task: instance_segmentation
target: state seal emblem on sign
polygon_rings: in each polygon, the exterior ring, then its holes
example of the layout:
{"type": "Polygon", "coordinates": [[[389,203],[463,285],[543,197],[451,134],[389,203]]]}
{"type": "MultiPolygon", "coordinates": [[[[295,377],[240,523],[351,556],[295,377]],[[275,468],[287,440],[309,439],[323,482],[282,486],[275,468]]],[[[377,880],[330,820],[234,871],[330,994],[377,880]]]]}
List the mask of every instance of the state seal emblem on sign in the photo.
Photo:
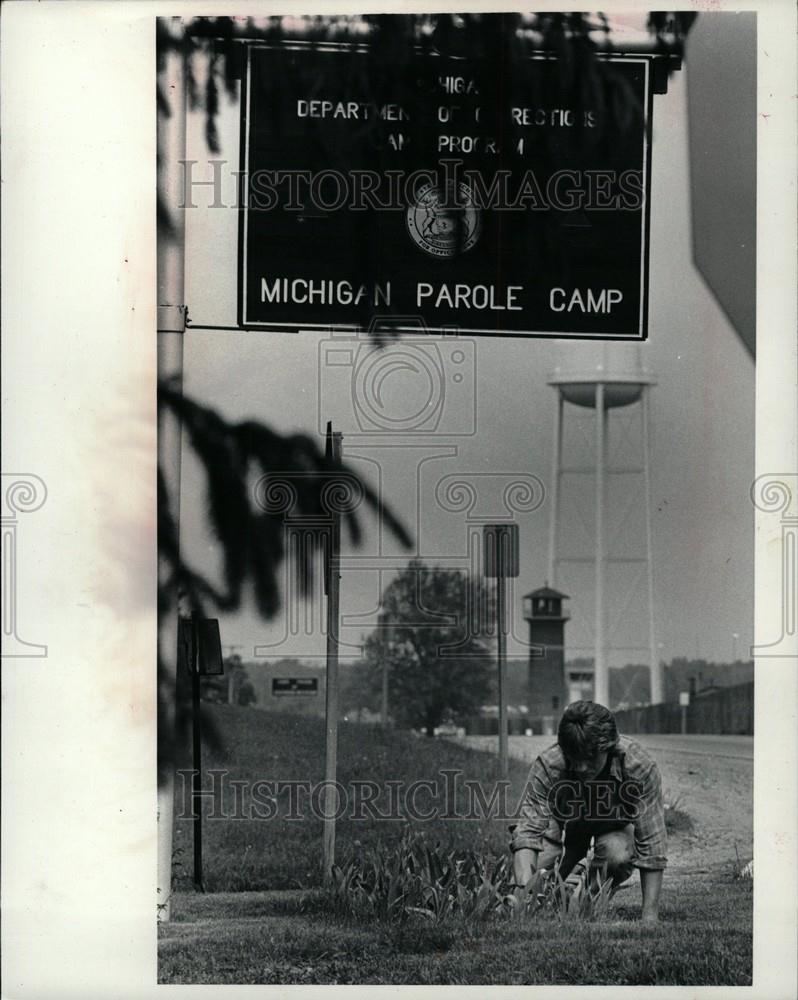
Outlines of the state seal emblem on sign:
{"type": "Polygon", "coordinates": [[[476,244],[481,232],[480,211],[467,184],[450,182],[447,186],[431,183],[419,189],[415,202],[408,209],[406,215],[407,228],[415,243],[428,254],[441,258],[448,258],[471,249],[476,244]]]}

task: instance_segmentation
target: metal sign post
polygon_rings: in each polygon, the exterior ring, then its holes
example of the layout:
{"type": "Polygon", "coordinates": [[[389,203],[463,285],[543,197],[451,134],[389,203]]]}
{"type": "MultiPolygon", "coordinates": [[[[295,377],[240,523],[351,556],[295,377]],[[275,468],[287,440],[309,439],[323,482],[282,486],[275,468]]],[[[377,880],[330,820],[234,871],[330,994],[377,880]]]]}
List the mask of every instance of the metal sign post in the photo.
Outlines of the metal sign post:
{"type": "MultiPolygon", "coordinates": [[[[326,885],[330,883],[335,856],[335,818],[332,809],[333,791],[337,773],[338,680],[340,560],[340,542],[341,516],[339,510],[331,510],[331,528],[325,562],[325,590],[327,595],[326,682],[326,734],[323,845],[323,878],[326,885]]],[[[341,462],[342,437],[341,433],[333,433],[332,424],[327,422],[326,458],[337,467],[341,462]]]]}
{"type": "Polygon", "coordinates": [[[192,762],[193,766],[192,781],[193,850],[194,887],[197,891],[204,892],[202,864],[202,801],[201,797],[202,785],[201,769],[202,765],[201,752],[200,685],[196,626],[196,622],[192,620],[191,657],[190,661],[192,682],[192,762]]]}
{"type": "Polygon", "coordinates": [[[682,691],[679,695],[679,699],[681,722],[680,730],[682,735],[687,734],[687,712],[690,702],[690,695],[689,691],[682,691]]]}
{"type": "Polygon", "coordinates": [[[499,745],[500,779],[506,779],[508,775],[508,730],[506,683],[506,637],[505,614],[505,577],[500,571],[497,577],[497,648],[498,670],[499,724],[499,745]]]}
{"type": "Polygon", "coordinates": [[[388,724],[389,698],[389,665],[387,655],[383,660],[381,675],[381,703],[380,716],[382,726],[387,728],[388,724]]]}
{"type": "Polygon", "coordinates": [[[497,659],[498,672],[499,732],[499,776],[502,781],[508,778],[508,737],[506,651],[507,620],[506,609],[506,578],[519,576],[519,530],[516,524],[495,524],[484,526],[484,569],[485,575],[496,579],[497,659]]]}

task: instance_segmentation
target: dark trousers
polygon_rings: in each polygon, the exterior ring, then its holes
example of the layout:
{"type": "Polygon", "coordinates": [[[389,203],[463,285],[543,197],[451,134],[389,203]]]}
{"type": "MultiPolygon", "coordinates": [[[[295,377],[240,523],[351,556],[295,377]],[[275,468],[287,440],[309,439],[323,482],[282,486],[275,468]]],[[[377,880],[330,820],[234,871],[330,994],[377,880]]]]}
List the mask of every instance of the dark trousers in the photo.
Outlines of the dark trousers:
{"type": "Polygon", "coordinates": [[[544,847],[538,856],[537,869],[551,870],[559,860],[559,875],[565,880],[576,864],[587,856],[591,837],[594,837],[594,855],[591,865],[591,871],[600,874],[601,878],[611,878],[615,885],[622,883],[632,875],[634,868],[632,861],[634,854],[634,825],[610,821],[570,821],[565,824],[564,838],[558,839],[552,827],[544,836],[544,847]]]}

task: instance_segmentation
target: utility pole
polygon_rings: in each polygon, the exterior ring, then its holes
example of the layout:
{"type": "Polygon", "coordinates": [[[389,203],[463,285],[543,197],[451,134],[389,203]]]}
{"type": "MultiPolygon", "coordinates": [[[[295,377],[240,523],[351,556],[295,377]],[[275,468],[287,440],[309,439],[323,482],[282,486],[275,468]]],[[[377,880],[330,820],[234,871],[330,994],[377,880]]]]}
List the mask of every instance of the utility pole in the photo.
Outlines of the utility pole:
{"type": "Polygon", "coordinates": [[[557,554],[559,505],[560,501],[560,485],[563,450],[563,420],[564,396],[558,391],[554,433],[555,442],[549,501],[550,505],[548,568],[548,585],[556,589],[558,564],[557,554]]]}
{"type": "MultiPolygon", "coordinates": [[[[227,703],[231,705],[235,703],[235,672],[234,665],[231,663],[227,679],[227,703]]],[[[227,644],[222,648],[227,651],[228,658],[232,659],[237,649],[241,649],[244,647],[240,644],[227,644]]]]}
{"type": "MultiPolygon", "coordinates": [[[[165,53],[158,75],[158,89],[170,106],[168,114],[159,109],[157,121],[157,144],[158,160],[157,189],[161,209],[170,219],[171,232],[159,232],[157,244],[157,369],[159,382],[168,380],[175,391],[182,391],[183,361],[183,336],[185,328],[185,219],[183,205],[183,165],[186,158],[186,112],[185,57],[182,50],[183,26],[181,17],[172,17],[168,30],[176,44],[165,53]]],[[[168,597],[167,608],[159,619],[158,649],[161,668],[165,674],[166,701],[157,724],[174,733],[175,715],[178,631],[178,594],[168,589],[169,568],[159,559],[159,587],[168,597]]],[[[169,921],[171,914],[171,889],[174,794],[174,763],[159,761],[158,816],[158,914],[160,920],[169,921]]],[[[173,414],[158,412],[158,462],[179,540],[179,507],[181,472],[181,424],[173,414]]]]}
{"type": "Polygon", "coordinates": [[[496,583],[497,591],[497,651],[498,673],[499,721],[499,744],[500,778],[505,781],[508,776],[508,730],[507,705],[506,627],[505,616],[506,597],[505,593],[506,581],[503,571],[504,559],[499,545],[499,563],[496,583]]]}
{"type": "Polygon", "coordinates": [[[382,682],[381,697],[381,723],[383,727],[388,727],[388,712],[389,700],[388,696],[389,666],[387,657],[383,657],[381,680],[382,682]]]}
{"type": "Polygon", "coordinates": [[[507,629],[506,600],[506,578],[519,576],[519,530],[517,525],[510,523],[497,524],[486,524],[483,531],[484,565],[484,576],[496,579],[497,659],[499,715],[498,726],[499,780],[506,780],[509,772],[508,761],[508,735],[506,641],[507,629]]]}
{"type": "Polygon", "coordinates": [[[598,382],[595,388],[596,434],[596,451],[595,504],[596,510],[595,533],[595,610],[594,701],[609,708],[609,679],[606,661],[604,594],[605,569],[604,534],[604,521],[606,494],[605,477],[605,449],[607,425],[607,412],[605,406],[604,383],[598,382]]]}
{"type": "MultiPolygon", "coordinates": [[[[338,687],[339,635],[340,549],[341,514],[339,509],[331,509],[331,526],[325,570],[325,588],[327,596],[326,681],[326,735],[323,837],[323,879],[325,884],[330,884],[335,856],[335,819],[332,804],[334,799],[337,807],[337,794],[333,793],[337,774],[338,687]]],[[[332,422],[327,422],[326,457],[335,467],[340,467],[342,446],[342,435],[332,431],[332,422]]]]}
{"type": "Polygon", "coordinates": [[[224,668],[218,619],[204,619],[192,614],[191,618],[183,618],[179,620],[180,631],[184,634],[185,664],[191,677],[192,693],[192,795],[194,884],[197,891],[204,892],[202,829],[202,789],[201,680],[203,676],[223,676],[224,668]]]}
{"type": "Polygon", "coordinates": [[[654,589],[653,564],[652,504],[650,445],[651,428],[650,411],[650,386],[645,386],[642,391],[641,402],[643,421],[644,483],[645,499],[647,584],[649,620],[648,622],[650,659],[650,699],[652,704],[658,704],[664,701],[663,671],[655,640],[654,589]]]}
{"type": "Polygon", "coordinates": [[[689,691],[687,692],[682,691],[679,695],[680,715],[680,731],[682,735],[686,735],[688,727],[687,722],[687,714],[691,696],[689,691]]]}
{"type": "Polygon", "coordinates": [[[200,681],[199,645],[196,618],[192,616],[190,627],[191,631],[191,649],[189,662],[192,686],[192,756],[193,760],[192,789],[194,884],[196,890],[204,892],[202,861],[202,775],[200,681]]]}

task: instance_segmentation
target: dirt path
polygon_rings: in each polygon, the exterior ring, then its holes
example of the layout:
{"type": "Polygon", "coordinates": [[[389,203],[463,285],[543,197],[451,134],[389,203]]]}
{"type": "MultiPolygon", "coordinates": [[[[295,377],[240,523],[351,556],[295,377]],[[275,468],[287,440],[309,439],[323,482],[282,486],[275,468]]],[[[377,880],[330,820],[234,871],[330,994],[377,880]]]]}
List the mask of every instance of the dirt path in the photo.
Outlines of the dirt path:
{"type": "Polygon", "coordinates": [[[671,867],[678,868],[729,866],[738,858],[746,863],[753,855],[753,760],[678,751],[661,750],[654,753],[661,772],[667,801],[679,800],[679,807],[689,815],[694,825],[692,833],[671,837],[671,867]]]}

